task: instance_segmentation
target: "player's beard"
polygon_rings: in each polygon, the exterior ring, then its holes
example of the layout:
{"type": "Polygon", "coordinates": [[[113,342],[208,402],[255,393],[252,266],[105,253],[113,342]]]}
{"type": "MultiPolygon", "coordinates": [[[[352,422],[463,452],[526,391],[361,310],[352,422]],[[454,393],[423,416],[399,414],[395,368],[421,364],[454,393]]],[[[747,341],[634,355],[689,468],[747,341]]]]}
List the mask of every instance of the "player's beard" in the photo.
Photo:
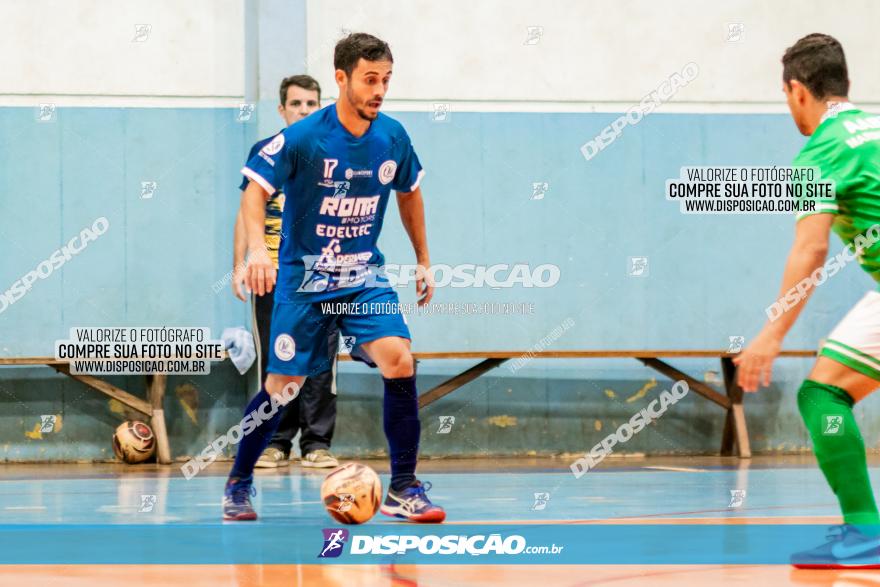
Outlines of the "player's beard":
{"type": "Polygon", "coordinates": [[[375,114],[368,114],[363,107],[366,103],[365,101],[358,103],[354,94],[350,86],[346,89],[346,98],[355,110],[359,117],[360,117],[364,120],[371,121],[375,120],[378,114],[378,108],[375,114]]]}

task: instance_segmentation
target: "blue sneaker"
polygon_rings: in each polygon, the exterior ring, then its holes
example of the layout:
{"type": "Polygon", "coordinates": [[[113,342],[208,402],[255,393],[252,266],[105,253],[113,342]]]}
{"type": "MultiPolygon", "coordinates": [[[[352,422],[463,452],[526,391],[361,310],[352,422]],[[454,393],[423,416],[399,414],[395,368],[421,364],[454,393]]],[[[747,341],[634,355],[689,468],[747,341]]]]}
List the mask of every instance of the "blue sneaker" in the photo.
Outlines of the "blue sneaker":
{"type": "Polygon", "coordinates": [[[430,483],[424,484],[417,480],[413,485],[401,491],[397,492],[390,488],[386,498],[380,509],[381,513],[385,515],[419,523],[439,523],[445,520],[446,514],[442,507],[433,504],[425,494],[431,487],[430,483]]]}
{"type": "Polygon", "coordinates": [[[796,553],[791,556],[791,563],[795,568],[810,569],[859,569],[880,568],[880,537],[874,536],[868,536],[860,532],[855,526],[846,524],[831,527],[827,536],[828,542],[811,550],[796,553]]]}
{"type": "Polygon", "coordinates": [[[250,497],[256,495],[256,489],[252,486],[253,480],[253,476],[244,479],[230,478],[226,483],[223,502],[223,519],[241,521],[257,519],[257,515],[251,503],[250,497]]]}

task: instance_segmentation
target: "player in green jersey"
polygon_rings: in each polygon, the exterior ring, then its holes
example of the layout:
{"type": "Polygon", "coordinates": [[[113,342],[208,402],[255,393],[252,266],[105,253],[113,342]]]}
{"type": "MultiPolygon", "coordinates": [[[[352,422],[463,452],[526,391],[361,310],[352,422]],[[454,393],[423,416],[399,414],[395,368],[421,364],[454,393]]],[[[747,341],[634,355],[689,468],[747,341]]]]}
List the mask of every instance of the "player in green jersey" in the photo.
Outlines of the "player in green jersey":
{"type": "MultiPolygon", "coordinates": [[[[783,88],[791,114],[800,132],[810,137],[793,165],[818,168],[822,180],[834,181],[834,198],[817,200],[814,209],[798,213],[794,243],[786,263],[776,309],[784,299],[786,311],[775,312],[752,343],[735,360],[738,366],[738,382],[745,391],[752,392],[770,383],[772,362],[779,353],[784,336],[794,324],[815,285],[831,274],[832,265],[855,260],[880,283],[880,159],[880,118],[863,112],[848,101],[849,79],[843,48],[837,40],[825,34],[811,34],[797,41],[783,56],[783,88]],[[847,246],[843,253],[826,262],[829,234],[832,228],[847,246]]],[[[865,448],[851,407],[880,386],[880,291],[871,291],[847,314],[829,336],[813,368],[798,392],[798,406],[811,437],[818,464],[840,504],[845,524],[832,528],[827,544],[791,556],[793,565],[803,568],[880,568],[880,519],[868,475],[865,448]]]]}

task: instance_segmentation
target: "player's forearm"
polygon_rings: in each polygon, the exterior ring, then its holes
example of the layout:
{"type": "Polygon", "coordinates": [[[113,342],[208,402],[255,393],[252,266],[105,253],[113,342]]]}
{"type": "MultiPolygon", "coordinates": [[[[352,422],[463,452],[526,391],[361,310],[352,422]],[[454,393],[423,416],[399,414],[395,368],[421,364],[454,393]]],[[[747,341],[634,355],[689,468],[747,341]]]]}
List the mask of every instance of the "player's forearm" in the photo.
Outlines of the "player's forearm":
{"type": "Polygon", "coordinates": [[[252,252],[265,247],[265,203],[268,196],[267,192],[254,181],[251,181],[242,196],[241,210],[247,251],[252,252]]]}
{"type": "Polygon", "coordinates": [[[426,266],[430,264],[430,259],[426,234],[426,226],[424,212],[424,204],[420,188],[414,192],[398,196],[398,204],[402,222],[412,244],[418,263],[426,266]]]}
{"type": "MultiPolygon", "coordinates": [[[[796,288],[799,283],[810,278],[810,275],[824,264],[827,254],[827,245],[821,244],[796,244],[792,249],[786,262],[782,283],[777,300],[784,300],[787,294],[796,288]]],[[[803,293],[801,298],[786,311],[782,312],[775,320],[768,321],[764,327],[766,331],[781,341],[793,326],[812,293],[813,288],[809,287],[803,293]]]]}
{"type": "Polygon", "coordinates": [[[234,229],[233,256],[233,268],[237,268],[243,263],[247,248],[247,243],[245,234],[245,230],[242,212],[241,208],[239,208],[236,218],[234,229]]]}

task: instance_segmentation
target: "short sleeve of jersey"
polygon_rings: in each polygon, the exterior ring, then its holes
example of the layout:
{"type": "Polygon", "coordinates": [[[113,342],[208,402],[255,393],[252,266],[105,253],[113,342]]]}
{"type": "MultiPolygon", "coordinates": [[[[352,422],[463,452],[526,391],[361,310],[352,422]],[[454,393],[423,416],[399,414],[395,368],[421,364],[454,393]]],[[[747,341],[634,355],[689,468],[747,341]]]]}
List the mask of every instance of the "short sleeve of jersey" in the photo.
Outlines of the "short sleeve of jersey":
{"type": "Polygon", "coordinates": [[[402,139],[400,144],[401,154],[399,160],[399,164],[391,187],[396,191],[406,193],[414,191],[417,189],[425,172],[422,167],[408,135],[405,131],[402,131],[402,139]]]}
{"type": "MultiPolygon", "coordinates": [[[[246,163],[252,159],[258,152],[260,143],[259,142],[254,144],[251,148],[247,157],[246,163]]],[[[239,188],[242,192],[246,189],[248,184],[250,180],[247,176],[243,176],[239,188]]]]}
{"type": "Polygon", "coordinates": [[[271,195],[282,188],[283,184],[294,173],[296,158],[296,152],[295,139],[291,138],[290,128],[277,135],[253,156],[249,160],[241,172],[248,179],[256,182],[271,195]]]}
{"type": "Polygon", "coordinates": [[[808,143],[795,159],[792,166],[797,170],[805,171],[805,168],[815,168],[818,172],[818,177],[813,176],[813,181],[803,178],[792,183],[799,184],[804,195],[797,198],[798,205],[802,208],[796,212],[796,221],[808,216],[826,213],[837,214],[839,210],[836,195],[833,199],[826,198],[806,197],[809,192],[808,184],[813,183],[832,181],[836,180],[833,164],[835,159],[836,145],[832,139],[813,143],[808,143]]]}

